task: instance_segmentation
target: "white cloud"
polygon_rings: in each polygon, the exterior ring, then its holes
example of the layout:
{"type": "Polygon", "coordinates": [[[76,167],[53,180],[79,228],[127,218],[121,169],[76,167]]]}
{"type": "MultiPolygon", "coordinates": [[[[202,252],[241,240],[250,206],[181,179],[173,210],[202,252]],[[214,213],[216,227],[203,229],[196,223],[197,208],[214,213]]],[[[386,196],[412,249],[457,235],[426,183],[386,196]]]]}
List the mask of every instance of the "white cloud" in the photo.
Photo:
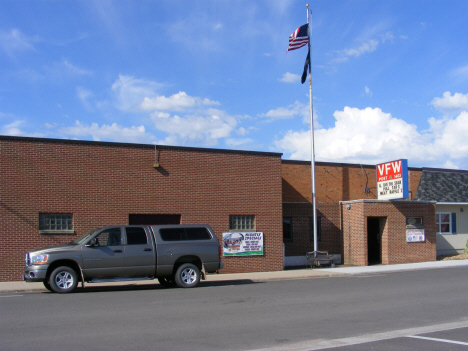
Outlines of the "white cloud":
{"type": "Polygon", "coordinates": [[[237,134],[243,136],[247,135],[249,133],[248,130],[247,131],[244,127],[240,127],[237,131],[237,134]]]}
{"type": "Polygon", "coordinates": [[[331,61],[335,63],[339,63],[348,61],[350,57],[358,57],[364,54],[372,52],[376,50],[380,42],[374,39],[370,39],[363,42],[359,47],[355,48],[350,48],[337,51],[337,56],[331,61]]]}
{"type": "Polygon", "coordinates": [[[198,114],[181,116],[176,115],[169,117],[166,115],[162,116],[157,112],[152,114],[152,120],[157,129],[168,134],[170,138],[174,143],[183,145],[189,143],[201,144],[207,146],[218,145],[218,139],[229,137],[237,125],[237,121],[235,117],[226,115],[224,111],[214,109],[210,109],[203,112],[207,115],[198,114]]]}
{"type": "Polygon", "coordinates": [[[131,76],[123,75],[119,75],[119,77],[113,84],[111,88],[114,94],[117,108],[122,111],[133,112],[139,111],[142,101],[147,97],[156,95],[157,90],[163,87],[163,85],[155,82],[142,79],[138,79],[131,76]]]}
{"type": "MultiPolygon", "coordinates": [[[[468,112],[464,111],[454,118],[444,117],[440,119],[432,118],[428,119],[429,129],[419,133],[416,127],[392,116],[378,108],[371,108],[361,109],[345,107],[343,111],[334,112],[335,125],[328,129],[315,129],[314,134],[316,160],[339,162],[364,163],[375,164],[393,159],[406,158],[417,164],[441,166],[440,160],[444,160],[444,167],[458,168],[468,162],[468,144],[465,139],[468,134],[468,112]]],[[[293,131],[289,130],[280,140],[275,142],[277,149],[286,153],[293,159],[310,160],[310,131],[293,131]]]]}
{"type": "Polygon", "coordinates": [[[92,75],[92,71],[87,70],[79,67],[73,64],[64,58],[61,62],[56,62],[53,66],[53,70],[62,75],[73,76],[92,75]]]}
{"type": "Polygon", "coordinates": [[[44,133],[28,133],[21,129],[21,127],[26,126],[27,128],[27,123],[24,121],[20,120],[17,120],[5,125],[0,128],[0,135],[15,136],[40,137],[44,137],[44,133]]]}
{"type": "Polygon", "coordinates": [[[145,112],[149,113],[156,129],[167,134],[166,138],[158,142],[166,144],[185,145],[189,143],[193,145],[199,144],[211,146],[218,144],[218,139],[229,137],[237,125],[237,117],[228,116],[224,111],[210,107],[221,103],[205,98],[191,96],[182,91],[167,97],[156,93],[161,86],[153,82],[132,77],[120,75],[118,80],[113,84],[112,89],[115,94],[118,108],[127,112],[145,112]],[[178,112],[179,114],[173,116],[171,112],[178,112]]]}
{"type": "Polygon", "coordinates": [[[365,91],[365,95],[369,96],[370,98],[373,94],[373,93],[366,85],[364,89],[365,91]]]}
{"type": "Polygon", "coordinates": [[[92,109],[91,105],[88,100],[93,96],[92,92],[89,91],[81,87],[77,87],[77,94],[78,98],[82,103],[88,111],[91,111],[92,109]]]}
{"type": "Polygon", "coordinates": [[[394,38],[394,36],[392,32],[387,32],[381,35],[381,42],[384,43],[387,41],[393,42],[394,38]]]}
{"type": "Polygon", "coordinates": [[[293,102],[295,103],[286,107],[282,107],[275,109],[273,109],[264,114],[259,114],[260,117],[266,117],[272,120],[289,119],[293,118],[297,116],[301,116],[304,118],[309,117],[309,106],[298,101],[293,102]]]}
{"type": "MultiPolygon", "coordinates": [[[[297,116],[302,117],[302,122],[305,124],[310,124],[310,108],[309,104],[304,104],[296,100],[294,103],[286,107],[280,107],[276,109],[271,110],[266,113],[257,115],[260,117],[268,118],[270,122],[277,120],[282,120],[295,118],[297,116]]],[[[314,107],[314,112],[313,116],[315,129],[316,128],[320,127],[319,117],[317,112],[314,107]]]]}
{"type": "Polygon", "coordinates": [[[26,37],[20,30],[16,29],[12,29],[12,30],[8,32],[0,31],[0,48],[10,56],[12,56],[17,52],[21,52],[25,51],[34,50],[34,48],[32,44],[39,40],[35,37],[31,38],[26,37]]]}
{"type": "Polygon", "coordinates": [[[450,74],[452,77],[458,80],[464,80],[468,79],[468,65],[464,65],[466,66],[459,67],[453,70],[450,74]]]}
{"type": "Polygon", "coordinates": [[[119,142],[142,143],[147,142],[151,142],[155,139],[151,135],[147,134],[143,125],[139,126],[124,127],[115,123],[108,125],[104,124],[100,126],[96,122],[89,125],[76,121],[74,126],[62,128],[58,131],[61,136],[67,138],[87,137],[90,136],[94,141],[109,140],[119,142]]]}
{"type": "Polygon", "coordinates": [[[437,97],[433,99],[431,103],[435,108],[443,113],[449,114],[452,113],[457,113],[461,111],[468,111],[468,94],[455,93],[453,97],[449,91],[443,93],[443,97],[441,98],[437,97]]]}
{"type": "Polygon", "coordinates": [[[277,79],[280,81],[284,83],[295,83],[299,81],[301,77],[299,75],[290,73],[291,72],[288,72],[282,75],[284,76],[280,79],[277,79]]]}
{"type": "Polygon", "coordinates": [[[431,126],[431,130],[436,136],[434,143],[434,149],[443,155],[443,154],[450,155],[450,158],[455,159],[459,159],[468,157],[468,143],[466,142],[468,133],[468,112],[464,111],[455,118],[451,119],[446,118],[442,120],[437,120],[433,118],[429,119],[429,122],[431,126]]]}
{"type": "Polygon", "coordinates": [[[145,111],[161,110],[166,111],[181,111],[198,106],[207,105],[219,105],[219,102],[213,101],[206,98],[204,99],[197,97],[193,97],[188,95],[184,92],[180,92],[169,97],[161,96],[157,96],[153,98],[145,97],[143,101],[140,105],[140,108],[145,111]]]}

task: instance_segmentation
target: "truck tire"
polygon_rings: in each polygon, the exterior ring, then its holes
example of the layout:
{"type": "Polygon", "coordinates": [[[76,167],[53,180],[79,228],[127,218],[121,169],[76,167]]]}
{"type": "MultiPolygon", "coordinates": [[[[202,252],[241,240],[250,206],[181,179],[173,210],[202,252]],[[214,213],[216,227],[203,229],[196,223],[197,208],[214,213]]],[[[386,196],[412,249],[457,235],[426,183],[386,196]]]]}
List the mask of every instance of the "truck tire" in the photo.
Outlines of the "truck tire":
{"type": "Polygon", "coordinates": [[[55,269],[51,274],[49,279],[49,283],[51,288],[54,292],[61,293],[69,293],[73,291],[77,287],[78,281],[78,276],[76,272],[71,268],[67,266],[62,266],[55,269]]]}
{"type": "Polygon", "coordinates": [[[192,288],[197,286],[200,280],[200,272],[198,268],[194,265],[190,263],[185,263],[180,266],[176,271],[175,280],[178,286],[182,288],[192,288]]]}
{"type": "Polygon", "coordinates": [[[173,277],[160,277],[162,278],[158,278],[159,283],[164,287],[167,288],[171,288],[176,286],[176,285],[175,281],[173,277]]]}

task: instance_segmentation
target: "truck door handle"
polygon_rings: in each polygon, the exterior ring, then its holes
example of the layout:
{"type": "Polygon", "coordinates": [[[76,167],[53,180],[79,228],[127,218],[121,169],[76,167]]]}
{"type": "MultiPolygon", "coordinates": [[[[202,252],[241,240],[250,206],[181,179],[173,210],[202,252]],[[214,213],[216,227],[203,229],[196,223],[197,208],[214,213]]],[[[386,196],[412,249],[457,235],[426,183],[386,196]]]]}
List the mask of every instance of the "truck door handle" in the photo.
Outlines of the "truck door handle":
{"type": "Polygon", "coordinates": [[[122,250],[114,250],[115,253],[122,253],[122,250]]]}
{"type": "Polygon", "coordinates": [[[142,251],[152,251],[151,248],[146,248],[142,251]]]}

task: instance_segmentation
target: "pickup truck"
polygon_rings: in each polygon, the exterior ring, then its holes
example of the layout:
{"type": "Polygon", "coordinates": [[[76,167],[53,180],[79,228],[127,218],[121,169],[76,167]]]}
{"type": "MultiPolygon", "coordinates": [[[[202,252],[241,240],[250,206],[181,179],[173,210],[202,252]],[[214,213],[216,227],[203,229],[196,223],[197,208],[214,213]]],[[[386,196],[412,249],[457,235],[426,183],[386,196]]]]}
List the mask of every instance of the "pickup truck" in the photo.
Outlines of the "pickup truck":
{"type": "Polygon", "coordinates": [[[93,230],[67,244],[39,249],[26,254],[26,265],[23,278],[26,282],[42,282],[49,291],[60,293],[68,293],[74,291],[79,282],[84,283],[117,281],[157,279],[165,287],[179,286],[186,289],[197,286],[201,278],[205,279],[207,273],[213,273],[224,267],[221,257],[222,248],[211,227],[207,225],[122,225],[120,226],[109,226],[93,230]]]}

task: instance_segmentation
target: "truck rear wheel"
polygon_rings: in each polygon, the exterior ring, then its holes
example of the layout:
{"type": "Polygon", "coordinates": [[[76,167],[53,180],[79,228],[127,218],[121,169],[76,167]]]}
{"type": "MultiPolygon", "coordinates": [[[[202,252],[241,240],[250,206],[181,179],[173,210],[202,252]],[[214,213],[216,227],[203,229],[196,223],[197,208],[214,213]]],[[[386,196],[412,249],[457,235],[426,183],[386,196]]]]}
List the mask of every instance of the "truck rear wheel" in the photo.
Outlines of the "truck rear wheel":
{"type": "Polygon", "coordinates": [[[194,265],[190,263],[185,263],[178,268],[175,276],[175,280],[178,286],[184,288],[191,288],[197,286],[200,280],[200,272],[198,268],[194,265]]]}
{"type": "Polygon", "coordinates": [[[55,269],[51,274],[49,279],[49,283],[52,290],[58,293],[69,293],[73,291],[76,287],[78,283],[78,277],[76,272],[71,268],[67,266],[62,266],[55,269]]]}

